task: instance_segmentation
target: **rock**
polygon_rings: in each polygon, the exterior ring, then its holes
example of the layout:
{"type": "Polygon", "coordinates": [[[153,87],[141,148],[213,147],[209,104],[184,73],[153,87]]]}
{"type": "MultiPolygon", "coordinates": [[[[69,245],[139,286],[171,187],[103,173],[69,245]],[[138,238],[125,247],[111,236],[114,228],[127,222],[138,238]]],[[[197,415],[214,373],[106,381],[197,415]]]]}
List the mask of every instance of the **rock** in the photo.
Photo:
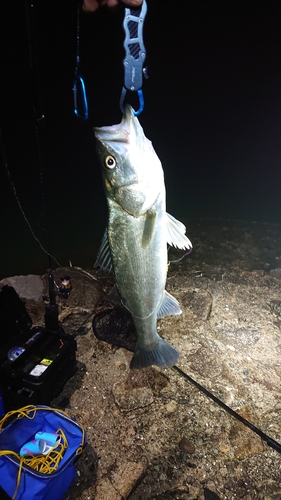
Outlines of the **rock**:
{"type": "Polygon", "coordinates": [[[185,451],[189,454],[193,454],[195,451],[195,447],[193,443],[189,440],[187,438],[183,437],[180,442],[179,445],[181,449],[185,451]]]}
{"type": "Polygon", "coordinates": [[[182,306],[189,308],[196,317],[200,320],[205,321],[209,318],[211,311],[213,299],[211,293],[208,291],[197,290],[199,291],[194,291],[184,294],[181,300],[182,306]]]}
{"type": "Polygon", "coordinates": [[[153,393],[150,387],[137,387],[128,389],[126,381],[116,382],[114,385],[112,390],[115,402],[119,408],[123,411],[131,411],[136,409],[145,407],[149,405],[153,402],[153,393]]]}
{"type": "Polygon", "coordinates": [[[122,500],[122,496],[116,490],[112,485],[110,481],[106,478],[101,478],[98,482],[96,486],[96,492],[94,497],[90,497],[91,499],[100,500],[122,500]]]}
{"type": "Polygon", "coordinates": [[[207,291],[201,291],[199,292],[194,292],[190,305],[190,307],[192,311],[197,317],[199,319],[206,322],[210,315],[213,301],[211,293],[207,291]]]}
{"type": "MultiPolygon", "coordinates": [[[[55,282],[59,287],[61,282],[60,279],[63,276],[69,276],[72,287],[69,297],[66,300],[57,296],[57,300],[60,310],[60,319],[61,321],[71,314],[78,314],[82,312],[92,312],[100,302],[103,296],[103,293],[101,285],[95,278],[87,272],[80,269],[69,267],[71,268],[58,268],[52,272],[55,282]]],[[[42,277],[45,285],[45,295],[48,295],[48,276],[47,274],[42,277]]]]}
{"type": "Polygon", "coordinates": [[[197,352],[188,356],[190,363],[189,365],[191,369],[195,371],[201,375],[206,377],[210,379],[211,378],[215,378],[219,376],[222,370],[222,365],[218,356],[214,352],[210,357],[210,349],[200,348],[197,352]]]}
{"type": "Polygon", "coordinates": [[[186,483],[190,484],[188,485],[193,485],[196,481],[196,480],[193,476],[189,475],[187,475],[185,479],[186,483]]]}
{"type": "Polygon", "coordinates": [[[141,462],[133,462],[127,461],[125,462],[117,464],[117,465],[113,472],[110,475],[110,480],[113,486],[123,498],[127,498],[133,487],[136,481],[142,474],[144,472],[145,464],[141,462]]]}
{"type": "Polygon", "coordinates": [[[176,401],[174,400],[169,401],[166,405],[165,408],[165,409],[168,413],[172,413],[176,411],[177,407],[178,406],[176,401]]]}
{"type": "Polygon", "coordinates": [[[7,285],[13,287],[19,296],[21,300],[23,300],[25,304],[26,309],[32,321],[33,326],[42,326],[44,323],[44,313],[45,311],[42,297],[44,292],[44,284],[42,279],[40,276],[29,274],[31,275],[25,275],[5,278],[0,281],[0,287],[7,285]]]}
{"type": "Polygon", "coordinates": [[[24,275],[12,277],[5,278],[0,281],[0,284],[4,286],[5,285],[12,286],[17,292],[21,299],[25,299],[27,300],[31,299],[37,302],[42,302],[42,298],[44,287],[44,285],[41,277],[36,275],[31,274],[24,276],[24,275]]]}
{"type": "MultiPolygon", "coordinates": [[[[234,421],[229,434],[229,439],[233,449],[235,458],[239,459],[246,456],[259,453],[265,450],[261,438],[252,431],[238,421],[234,421]]],[[[248,421],[252,421],[256,420],[253,415],[253,413],[249,407],[245,406],[239,410],[239,414],[248,421]]]]}
{"type": "MultiPolygon", "coordinates": [[[[150,368],[132,371],[129,367],[132,353],[100,341],[90,332],[91,320],[86,320],[84,334],[77,337],[77,373],[67,382],[59,399],[52,402],[53,407],[70,402],[69,415],[84,425],[88,436],[88,442],[77,463],[80,474],[69,489],[69,500],[133,500],[204,499],[204,488],[223,498],[278,500],[281,492],[281,455],[261,441],[259,437],[209,399],[175,370],[168,368],[150,368]],[[95,450],[97,457],[96,463],[91,447],[95,450]],[[181,490],[183,483],[189,487],[181,490]]],[[[280,334],[281,316],[280,271],[264,271],[264,263],[270,262],[272,266],[281,265],[281,225],[235,223],[207,223],[205,233],[201,223],[196,237],[196,226],[192,227],[194,250],[189,259],[169,268],[168,290],[186,304],[182,316],[161,319],[159,332],[180,351],[180,368],[212,393],[278,442],[280,437],[280,351],[281,347],[280,334]],[[214,302],[209,319],[204,319],[203,308],[199,311],[208,290],[212,294],[214,302]]],[[[103,297],[101,287],[95,280],[86,275],[80,286],[78,279],[83,271],[72,277],[73,288],[69,300],[58,300],[60,312],[69,316],[63,324],[66,332],[82,332],[78,328],[82,322],[81,311],[85,310],[85,320],[92,314],[87,312],[103,297]]],[[[102,286],[109,278],[101,272],[93,275],[102,276],[102,286]]],[[[38,301],[24,298],[29,307],[32,300],[35,308],[38,301]]],[[[56,279],[67,272],[59,270],[56,279]]],[[[94,306],[93,314],[100,310],[99,306],[94,306]]]]}

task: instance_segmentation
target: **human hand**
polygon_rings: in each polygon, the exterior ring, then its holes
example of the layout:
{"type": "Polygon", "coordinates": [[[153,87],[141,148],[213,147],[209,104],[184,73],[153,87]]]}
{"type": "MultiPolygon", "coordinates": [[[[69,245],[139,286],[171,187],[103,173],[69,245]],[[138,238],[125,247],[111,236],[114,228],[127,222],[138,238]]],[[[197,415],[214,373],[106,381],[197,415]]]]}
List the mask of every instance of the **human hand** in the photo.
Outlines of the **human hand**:
{"type": "Polygon", "coordinates": [[[125,6],[130,8],[139,7],[142,3],[143,0],[83,0],[83,10],[86,12],[95,12],[98,8],[100,6],[106,5],[110,8],[111,8],[118,6],[122,1],[125,5],[125,6]]]}

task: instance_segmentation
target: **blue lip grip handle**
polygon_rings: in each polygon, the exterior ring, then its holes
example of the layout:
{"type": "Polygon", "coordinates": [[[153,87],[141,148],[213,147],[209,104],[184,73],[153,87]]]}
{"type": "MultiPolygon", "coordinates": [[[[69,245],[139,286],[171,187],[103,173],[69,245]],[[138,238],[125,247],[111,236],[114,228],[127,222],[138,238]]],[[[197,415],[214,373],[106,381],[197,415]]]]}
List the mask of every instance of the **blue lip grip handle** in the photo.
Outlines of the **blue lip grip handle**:
{"type": "Polygon", "coordinates": [[[42,454],[45,447],[45,441],[40,439],[38,441],[37,439],[29,442],[23,445],[20,450],[20,456],[29,455],[40,455],[42,454]]]}

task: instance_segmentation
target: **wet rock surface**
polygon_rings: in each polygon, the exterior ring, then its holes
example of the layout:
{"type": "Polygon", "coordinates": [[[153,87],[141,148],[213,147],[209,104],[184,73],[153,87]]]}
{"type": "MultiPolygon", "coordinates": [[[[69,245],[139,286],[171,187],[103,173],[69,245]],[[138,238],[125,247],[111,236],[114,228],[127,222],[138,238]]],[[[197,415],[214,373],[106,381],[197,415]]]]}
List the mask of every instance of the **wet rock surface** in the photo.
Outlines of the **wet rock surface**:
{"type": "MultiPolygon", "coordinates": [[[[66,315],[61,315],[62,325],[67,333],[78,333],[78,372],[65,386],[52,406],[62,406],[73,417],[85,425],[88,436],[88,444],[77,464],[77,476],[67,495],[68,500],[93,500],[245,499],[281,500],[281,455],[269,446],[255,433],[218,406],[176,370],[152,367],[142,370],[129,370],[132,353],[122,348],[114,347],[95,338],[91,327],[93,314],[109,306],[101,291],[108,292],[113,278],[101,272],[90,271],[98,283],[98,298],[93,305],[87,297],[87,307],[73,298],[66,315]]],[[[178,367],[274,440],[280,441],[281,427],[281,225],[232,221],[207,221],[187,222],[187,233],[194,245],[192,254],[179,262],[170,264],[166,289],[179,300],[183,311],[181,316],[164,318],[158,322],[159,333],[181,352],[178,367]]],[[[171,249],[168,256],[171,261],[179,259],[182,253],[171,249]]],[[[80,286],[73,276],[73,289],[80,286]]]]}

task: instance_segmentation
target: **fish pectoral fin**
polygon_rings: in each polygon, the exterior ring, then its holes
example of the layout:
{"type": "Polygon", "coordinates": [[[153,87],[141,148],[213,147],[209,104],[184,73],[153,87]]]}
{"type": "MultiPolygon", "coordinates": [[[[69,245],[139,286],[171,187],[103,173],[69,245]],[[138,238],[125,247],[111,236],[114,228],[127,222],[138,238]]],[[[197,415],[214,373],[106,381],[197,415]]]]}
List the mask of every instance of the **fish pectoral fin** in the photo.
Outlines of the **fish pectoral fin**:
{"type": "Polygon", "coordinates": [[[180,249],[188,249],[192,248],[192,243],[188,238],[185,233],[187,228],[181,222],[176,219],[170,214],[166,213],[166,217],[167,239],[167,243],[170,245],[180,249]]]}
{"type": "Polygon", "coordinates": [[[95,263],[94,268],[98,267],[104,270],[109,272],[113,272],[113,267],[111,253],[108,239],[107,228],[106,228],[98,254],[95,263]]]}
{"type": "Polygon", "coordinates": [[[145,215],[145,220],[143,233],[142,238],[142,248],[147,248],[150,243],[152,240],[154,233],[156,221],[156,212],[149,210],[145,215]]]}
{"type": "Polygon", "coordinates": [[[178,301],[170,294],[166,291],[164,293],[164,297],[160,306],[157,313],[157,319],[167,316],[172,315],[178,315],[182,313],[182,311],[180,308],[178,301]]]}

